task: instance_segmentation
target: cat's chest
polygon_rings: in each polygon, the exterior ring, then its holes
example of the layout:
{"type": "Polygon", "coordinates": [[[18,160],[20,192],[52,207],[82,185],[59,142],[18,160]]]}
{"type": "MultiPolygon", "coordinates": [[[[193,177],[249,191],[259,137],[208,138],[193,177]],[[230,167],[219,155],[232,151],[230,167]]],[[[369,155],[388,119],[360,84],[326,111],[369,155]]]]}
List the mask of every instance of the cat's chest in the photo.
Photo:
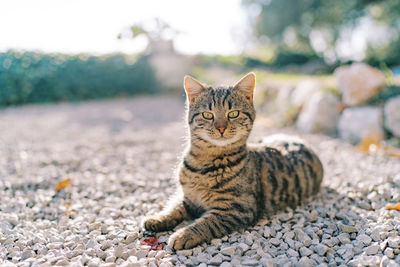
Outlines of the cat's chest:
{"type": "Polygon", "coordinates": [[[200,192],[205,190],[209,191],[220,183],[232,176],[234,173],[232,169],[225,163],[226,161],[219,160],[212,163],[215,164],[209,164],[196,168],[189,169],[185,166],[182,174],[181,172],[181,185],[187,188],[187,190],[199,191],[200,192]]]}
{"type": "Polygon", "coordinates": [[[206,208],[210,206],[210,203],[220,187],[219,185],[223,183],[233,175],[231,169],[226,167],[219,167],[222,165],[216,165],[212,168],[208,167],[202,169],[208,171],[204,174],[198,173],[190,173],[189,176],[187,172],[182,172],[180,178],[181,184],[185,197],[187,197],[194,203],[199,206],[206,208]]]}

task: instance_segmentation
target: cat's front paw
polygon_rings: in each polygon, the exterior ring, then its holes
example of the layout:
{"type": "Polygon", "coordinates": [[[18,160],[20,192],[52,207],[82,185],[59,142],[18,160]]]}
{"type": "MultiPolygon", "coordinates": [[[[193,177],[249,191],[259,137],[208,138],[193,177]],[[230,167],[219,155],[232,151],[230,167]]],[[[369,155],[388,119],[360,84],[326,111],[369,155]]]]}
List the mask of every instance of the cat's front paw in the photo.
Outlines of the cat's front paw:
{"type": "Polygon", "coordinates": [[[188,249],[192,248],[206,241],[202,236],[187,228],[186,227],[179,230],[172,235],[169,239],[168,244],[171,248],[175,250],[188,249]]]}
{"type": "Polygon", "coordinates": [[[168,224],[167,222],[164,218],[160,216],[155,215],[153,216],[147,217],[144,221],[143,226],[146,230],[156,232],[164,231],[169,230],[167,226],[168,226],[168,224]]]}

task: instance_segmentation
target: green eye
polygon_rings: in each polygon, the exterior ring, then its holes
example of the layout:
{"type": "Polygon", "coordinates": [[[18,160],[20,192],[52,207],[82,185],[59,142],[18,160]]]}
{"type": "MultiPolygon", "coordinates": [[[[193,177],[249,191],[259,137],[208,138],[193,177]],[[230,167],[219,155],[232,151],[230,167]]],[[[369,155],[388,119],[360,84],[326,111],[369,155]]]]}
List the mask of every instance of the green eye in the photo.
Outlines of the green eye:
{"type": "Polygon", "coordinates": [[[239,111],[232,111],[228,113],[228,118],[234,118],[238,117],[239,113],[239,111]]]}
{"type": "Polygon", "coordinates": [[[202,115],[205,119],[210,120],[212,120],[214,116],[213,115],[212,113],[208,112],[203,112],[202,115]]]}

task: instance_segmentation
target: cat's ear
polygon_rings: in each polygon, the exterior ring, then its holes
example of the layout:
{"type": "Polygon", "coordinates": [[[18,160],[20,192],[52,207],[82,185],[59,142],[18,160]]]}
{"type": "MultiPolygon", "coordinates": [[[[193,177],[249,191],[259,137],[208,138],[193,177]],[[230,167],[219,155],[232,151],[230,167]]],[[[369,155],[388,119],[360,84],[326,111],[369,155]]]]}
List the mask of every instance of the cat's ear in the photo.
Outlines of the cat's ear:
{"type": "Polygon", "coordinates": [[[249,73],[238,81],[234,86],[234,88],[238,90],[241,93],[248,99],[252,101],[255,87],[255,82],[256,78],[255,73],[251,72],[249,73]]]}
{"type": "Polygon", "coordinates": [[[205,88],[205,86],[201,83],[192,77],[188,75],[187,74],[184,78],[184,87],[189,100],[190,101],[191,101],[199,95],[205,88]]]}

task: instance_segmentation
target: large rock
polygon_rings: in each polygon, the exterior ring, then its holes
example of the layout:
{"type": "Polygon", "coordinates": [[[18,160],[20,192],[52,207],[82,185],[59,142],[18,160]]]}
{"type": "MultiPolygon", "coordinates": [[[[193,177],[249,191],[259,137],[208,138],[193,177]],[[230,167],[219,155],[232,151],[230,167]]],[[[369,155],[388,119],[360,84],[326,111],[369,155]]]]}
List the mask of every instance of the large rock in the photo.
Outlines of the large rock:
{"type": "Polygon", "coordinates": [[[385,77],[384,73],[379,70],[368,65],[363,63],[355,63],[350,66],[343,66],[336,69],[334,73],[335,79],[336,77],[338,87],[342,94],[344,103],[349,106],[353,106],[362,104],[366,102],[366,100],[379,93],[381,89],[385,87],[385,77]]]}
{"type": "Polygon", "coordinates": [[[277,112],[279,116],[279,120],[280,120],[284,123],[290,123],[290,124],[294,123],[295,119],[298,115],[299,111],[298,108],[294,107],[290,101],[292,93],[296,89],[291,86],[282,86],[278,91],[277,96],[274,102],[275,109],[277,112]]]}
{"type": "Polygon", "coordinates": [[[396,97],[389,100],[388,100],[384,107],[385,126],[391,133],[397,137],[400,137],[400,96],[396,97]]]}
{"type": "Polygon", "coordinates": [[[348,108],[344,110],[339,119],[338,125],[338,129],[340,137],[347,140],[355,142],[359,142],[366,137],[372,137],[378,139],[383,139],[384,135],[383,126],[383,119],[382,110],[377,107],[355,107],[353,108],[348,108]]]}
{"type": "Polygon", "coordinates": [[[275,104],[276,110],[284,123],[294,123],[299,113],[305,105],[309,100],[312,95],[317,93],[321,91],[321,84],[319,80],[313,79],[305,79],[300,81],[294,89],[292,86],[281,86],[277,93],[277,96],[274,102],[275,104]]]}
{"type": "Polygon", "coordinates": [[[335,96],[330,93],[322,92],[318,92],[311,96],[311,99],[306,103],[301,112],[298,118],[296,123],[296,127],[302,132],[309,133],[321,132],[329,134],[333,134],[336,133],[337,122],[339,117],[339,108],[340,102],[335,96]]]}
{"type": "Polygon", "coordinates": [[[301,109],[309,100],[312,95],[321,91],[322,86],[320,81],[316,79],[307,79],[300,81],[290,96],[290,103],[295,107],[301,109]]]}

